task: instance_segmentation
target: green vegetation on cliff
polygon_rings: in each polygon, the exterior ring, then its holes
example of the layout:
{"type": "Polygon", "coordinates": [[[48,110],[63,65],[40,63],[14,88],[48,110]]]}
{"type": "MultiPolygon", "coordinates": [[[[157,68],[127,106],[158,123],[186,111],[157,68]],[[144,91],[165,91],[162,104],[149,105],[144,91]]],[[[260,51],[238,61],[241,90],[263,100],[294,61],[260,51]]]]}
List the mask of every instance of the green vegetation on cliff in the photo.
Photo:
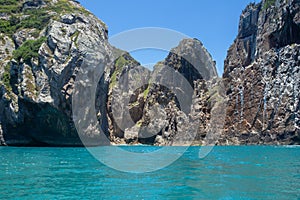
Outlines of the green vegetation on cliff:
{"type": "MultiPolygon", "coordinates": [[[[49,0],[43,0],[47,4],[43,4],[37,5],[40,7],[28,7],[25,1],[11,0],[0,0],[1,7],[0,10],[0,14],[3,14],[4,18],[0,19],[0,33],[8,36],[12,38],[14,34],[20,30],[33,29],[29,32],[34,38],[38,38],[40,39],[32,40],[28,40],[13,52],[13,58],[18,61],[22,60],[28,63],[32,57],[38,57],[38,51],[41,45],[46,39],[44,38],[39,38],[40,37],[40,32],[47,27],[51,19],[56,20],[60,20],[60,16],[64,14],[71,13],[77,13],[90,14],[88,11],[72,2],[67,0],[59,0],[55,3],[49,0]]],[[[79,32],[76,32],[72,37],[75,41],[75,45],[77,45],[77,40],[79,32]]]]}
{"type": "Polygon", "coordinates": [[[12,15],[9,20],[6,20],[0,19],[0,32],[6,34],[10,36],[16,32],[18,30],[28,28],[34,28],[38,30],[41,30],[46,27],[46,26],[49,22],[50,18],[50,16],[45,10],[41,9],[37,9],[33,10],[28,10],[24,12],[25,17],[21,19],[18,15],[12,15]]]}
{"type": "Polygon", "coordinates": [[[149,93],[150,89],[150,84],[148,84],[146,89],[144,90],[143,95],[144,99],[146,99],[149,93]]]}
{"type": "Polygon", "coordinates": [[[22,10],[22,1],[12,0],[0,0],[1,9],[0,7],[0,13],[5,13],[11,15],[9,19],[10,20],[0,19],[0,32],[11,36],[13,34],[19,29],[30,28],[34,28],[38,30],[41,30],[45,28],[49,22],[50,18],[58,20],[59,15],[56,14],[62,14],[79,12],[85,14],[90,14],[84,8],[75,6],[71,4],[68,0],[60,0],[55,4],[48,6],[43,6],[37,9],[28,9],[22,10]]]}
{"type": "Polygon", "coordinates": [[[263,9],[266,9],[275,4],[276,0],[267,0],[264,2],[263,9]]]}
{"type": "Polygon", "coordinates": [[[21,23],[17,25],[17,29],[22,28],[35,28],[39,30],[41,30],[46,27],[46,26],[49,22],[50,18],[50,16],[46,11],[46,10],[41,9],[38,9],[34,10],[29,10],[24,13],[30,15],[24,19],[19,22],[21,23]]]}
{"type": "Polygon", "coordinates": [[[111,77],[111,79],[109,87],[111,89],[116,85],[117,81],[117,77],[122,71],[124,66],[128,65],[132,62],[131,60],[127,60],[124,56],[123,54],[121,57],[120,55],[120,57],[116,59],[115,64],[115,69],[111,77]]]}
{"type": "Polygon", "coordinates": [[[11,92],[12,90],[12,88],[10,84],[10,78],[11,80],[10,71],[10,64],[7,64],[4,68],[4,74],[3,72],[2,82],[5,88],[8,92],[11,92]]]}
{"type": "Polygon", "coordinates": [[[20,47],[13,52],[13,58],[18,61],[20,61],[22,58],[25,63],[31,62],[30,61],[31,58],[37,58],[38,56],[38,51],[40,47],[46,40],[46,38],[44,37],[42,37],[36,40],[28,40],[21,45],[20,47]]]}
{"type": "Polygon", "coordinates": [[[47,9],[53,11],[57,13],[61,13],[64,14],[69,13],[80,12],[84,14],[90,14],[90,12],[89,12],[83,8],[81,7],[77,7],[73,5],[67,0],[59,0],[57,3],[49,8],[47,9]]]}
{"type": "Polygon", "coordinates": [[[0,5],[1,5],[0,9],[0,13],[16,13],[21,11],[21,7],[18,1],[19,0],[0,0],[0,5]]]}

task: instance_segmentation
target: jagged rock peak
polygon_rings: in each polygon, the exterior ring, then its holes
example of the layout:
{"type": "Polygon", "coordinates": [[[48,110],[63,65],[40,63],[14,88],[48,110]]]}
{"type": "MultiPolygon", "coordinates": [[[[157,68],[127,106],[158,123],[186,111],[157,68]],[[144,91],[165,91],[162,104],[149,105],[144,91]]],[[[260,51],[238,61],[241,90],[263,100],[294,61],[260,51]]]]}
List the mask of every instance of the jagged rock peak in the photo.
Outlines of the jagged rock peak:
{"type": "Polygon", "coordinates": [[[187,61],[199,72],[203,78],[207,80],[212,78],[218,76],[216,68],[216,64],[212,57],[201,42],[197,39],[193,38],[195,39],[184,39],[180,42],[178,46],[172,49],[171,48],[170,54],[166,59],[167,63],[169,61],[172,56],[172,54],[176,54],[178,56],[183,58],[187,61]]]}

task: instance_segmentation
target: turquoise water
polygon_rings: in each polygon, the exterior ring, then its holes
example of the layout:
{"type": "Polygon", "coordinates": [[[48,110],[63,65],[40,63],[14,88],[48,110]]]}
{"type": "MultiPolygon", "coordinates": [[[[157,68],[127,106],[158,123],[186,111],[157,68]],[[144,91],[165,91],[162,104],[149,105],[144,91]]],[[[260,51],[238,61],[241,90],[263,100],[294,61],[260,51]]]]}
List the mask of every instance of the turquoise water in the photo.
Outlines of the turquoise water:
{"type": "MultiPolygon", "coordinates": [[[[33,200],[46,199],[300,199],[300,147],[272,147],[250,146],[248,147],[215,147],[211,153],[204,159],[198,159],[199,147],[192,147],[178,160],[170,166],[155,172],[140,174],[136,174],[120,172],[107,167],[90,155],[86,149],[82,148],[20,148],[6,147],[0,148],[0,199],[15,199],[19,200],[28,199],[33,200]]],[[[123,147],[128,150],[133,151],[155,150],[155,147],[123,147]]],[[[131,163],[135,166],[143,163],[131,163]]],[[[178,147],[174,147],[174,153],[178,147]]],[[[125,158],[119,162],[125,162],[125,158]]]]}

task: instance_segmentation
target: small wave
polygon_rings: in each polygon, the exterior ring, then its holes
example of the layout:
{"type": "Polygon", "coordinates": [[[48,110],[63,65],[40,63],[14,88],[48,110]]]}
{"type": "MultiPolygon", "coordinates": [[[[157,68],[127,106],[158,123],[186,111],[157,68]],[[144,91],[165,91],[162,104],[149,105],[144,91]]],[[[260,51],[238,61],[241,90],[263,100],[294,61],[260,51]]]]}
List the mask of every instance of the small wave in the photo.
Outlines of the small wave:
{"type": "Polygon", "coordinates": [[[284,148],[300,148],[300,145],[283,145],[284,148]]]}

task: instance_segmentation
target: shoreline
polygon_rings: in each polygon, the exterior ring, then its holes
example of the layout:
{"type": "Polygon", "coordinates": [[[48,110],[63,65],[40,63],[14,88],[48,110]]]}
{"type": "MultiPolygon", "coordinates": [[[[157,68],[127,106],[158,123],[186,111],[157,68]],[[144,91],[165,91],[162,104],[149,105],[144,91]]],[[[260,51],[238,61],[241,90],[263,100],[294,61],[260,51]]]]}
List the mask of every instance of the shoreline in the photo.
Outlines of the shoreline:
{"type": "Polygon", "coordinates": [[[300,147],[300,144],[292,144],[288,145],[282,144],[246,144],[236,145],[232,144],[228,145],[202,145],[204,146],[198,145],[173,145],[175,146],[167,145],[161,146],[142,144],[137,144],[133,145],[125,144],[116,144],[114,145],[109,145],[103,146],[105,145],[95,146],[78,146],[80,145],[74,146],[62,146],[57,145],[57,146],[52,145],[46,146],[42,146],[26,145],[28,146],[22,145],[12,145],[0,146],[0,148],[10,147],[17,148],[89,148],[108,147],[155,147],[159,148],[168,147],[193,147],[250,147],[259,146],[272,147],[270,146],[277,147],[300,147]]]}

